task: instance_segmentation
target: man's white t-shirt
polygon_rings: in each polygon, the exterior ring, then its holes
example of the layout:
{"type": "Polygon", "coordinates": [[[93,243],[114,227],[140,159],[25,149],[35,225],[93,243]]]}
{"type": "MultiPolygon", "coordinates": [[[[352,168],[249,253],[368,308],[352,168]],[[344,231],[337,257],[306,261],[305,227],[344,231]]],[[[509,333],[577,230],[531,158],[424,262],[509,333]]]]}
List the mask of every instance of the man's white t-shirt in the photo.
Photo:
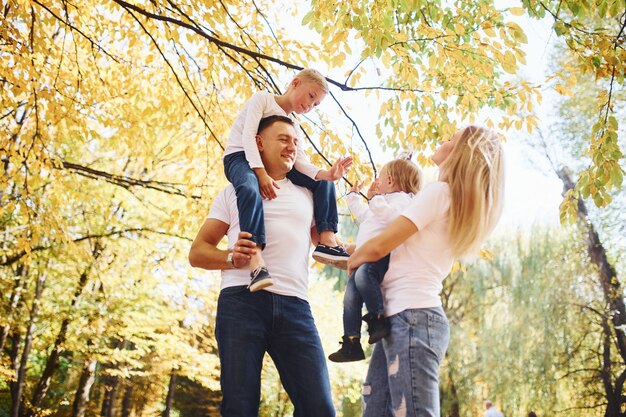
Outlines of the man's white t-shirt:
{"type": "MultiPolygon", "coordinates": [[[[308,267],[311,242],[310,232],[313,225],[313,202],[311,192],[305,188],[296,186],[287,179],[276,181],[281,188],[276,190],[277,197],[272,200],[263,200],[266,236],[266,246],[262,254],[275,284],[264,290],[282,295],[293,296],[306,300],[308,287],[308,267]]],[[[229,250],[236,243],[240,229],[235,190],[232,185],[228,185],[216,197],[207,217],[221,221],[229,225],[227,236],[229,250]]],[[[239,269],[223,270],[221,274],[221,288],[244,285],[248,285],[250,281],[249,269],[247,266],[239,269]]]]}
{"type": "Polygon", "coordinates": [[[427,186],[413,197],[401,214],[415,224],[419,231],[410,237],[401,245],[392,252],[389,268],[381,284],[385,303],[385,315],[390,316],[407,309],[436,307],[441,305],[440,293],[442,289],[442,282],[450,271],[454,261],[448,229],[448,211],[450,203],[449,185],[444,182],[435,182],[427,186]]]}
{"type": "Polygon", "coordinates": [[[359,247],[368,240],[377,235],[393,221],[411,201],[413,194],[402,192],[398,192],[376,195],[366,204],[361,196],[358,193],[350,192],[347,197],[348,206],[351,212],[359,223],[359,229],[356,238],[356,246],[359,247]]]}
{"type": "Polygon", "coordinates": [[[296,133],[298,135],[296,161],[294,165],[297,170],[311,178],[314,179],[320,169],[312,164],[304,152],[303,147],[303,142],[299,132],[299,124],[293,116],[286,113],[277,103],[274,95],[266,91],[259,91],[254,94],[244,105],[238,115],[232,127],[224,155],[228,155],[237,152],[244,151],[247,160],[251,168],[260,168],[264,167],[258,149],[255,138],[257,133],[260,120],[263,118],[274,115],[279,115],[288,117],[294,121],[296,133]]]}

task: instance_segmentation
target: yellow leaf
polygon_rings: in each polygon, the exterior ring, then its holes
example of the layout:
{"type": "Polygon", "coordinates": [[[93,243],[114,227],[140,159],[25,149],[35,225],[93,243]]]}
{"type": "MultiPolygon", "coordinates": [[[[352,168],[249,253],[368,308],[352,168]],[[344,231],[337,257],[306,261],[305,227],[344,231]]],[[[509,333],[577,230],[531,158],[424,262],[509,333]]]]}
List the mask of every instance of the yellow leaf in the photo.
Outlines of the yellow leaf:
{"type": "Polygon", "coordinates": [[[571,90],[564,85],[562,84],[556,84],[554,88],[560,94],[564,96],[572,96],[573,94],[571,90]]]}

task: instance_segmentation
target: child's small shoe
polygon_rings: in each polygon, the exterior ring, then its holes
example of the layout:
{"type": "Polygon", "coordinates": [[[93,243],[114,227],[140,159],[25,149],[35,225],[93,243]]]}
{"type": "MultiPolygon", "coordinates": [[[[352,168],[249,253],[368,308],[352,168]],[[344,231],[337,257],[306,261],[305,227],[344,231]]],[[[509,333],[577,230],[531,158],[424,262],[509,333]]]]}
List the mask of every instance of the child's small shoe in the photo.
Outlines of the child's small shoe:
{"type": "Polygon", "coordinates": [[[365,359],[365,355],[360,343],[360,338],[358,337],[342,336],[343,341],[339,343],[342,345],[338,351],[333,353],[328,356],[328,359],[331,361],[340,363],[345,362],[350,362],[357,361],[365,359]]]}
{"type": "Polygon", "coordinates": [[[267,287],[273,285],[273,280],[265,266],[260,266],[250,273],[251,280],[249,286],[248,284],[248,289],[252,292],[258,291],[267,287]]]}
{"type": "Polygon", "coordinates": [[[348,254],[343,246],[336,246],[332,247],[324,244],[319,243],[316,247],[312,255],[315,260],[321,263],[330,265],[340,269],[347,269],[347,262],[350,255],[348,254]]]}
{"type": "Polygon", "coordinates": [[[363,316],[363,320],[368,324],[368,330],[369,336],[368,343],[373,344],[381,340],[385,337],[389,335],[391,328],[389,319],[382,314],[373,314],[369,313],[363,316]]]}

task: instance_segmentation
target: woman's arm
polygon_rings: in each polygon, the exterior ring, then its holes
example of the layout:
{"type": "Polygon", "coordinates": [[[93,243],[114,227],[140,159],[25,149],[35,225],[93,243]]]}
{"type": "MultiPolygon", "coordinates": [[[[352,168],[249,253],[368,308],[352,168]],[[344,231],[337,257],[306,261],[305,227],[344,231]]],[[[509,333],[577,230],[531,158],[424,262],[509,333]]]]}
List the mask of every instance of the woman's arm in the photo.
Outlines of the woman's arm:
{"type": "Polygon", "coordinates": [[[359,266],[366,262],[372,262],[384,257],[418,231],[418,229],[414,223],[404,216],[399,216],[385,229],[380,233],[360,246],[350,257],[348,261],[348,275],[359,266]]]}

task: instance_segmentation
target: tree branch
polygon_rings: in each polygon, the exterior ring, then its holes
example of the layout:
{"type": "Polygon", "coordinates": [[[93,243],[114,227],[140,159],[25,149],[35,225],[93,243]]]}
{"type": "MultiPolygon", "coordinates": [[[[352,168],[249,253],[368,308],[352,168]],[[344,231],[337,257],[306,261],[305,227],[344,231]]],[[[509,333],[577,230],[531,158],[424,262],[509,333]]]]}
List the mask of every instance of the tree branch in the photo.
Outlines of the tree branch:
{"type": "MultiPolygon", "coordinates": [[[[122,0],[111,0],[125,9],[132,10],[149,18],[178,25],[193,31],[210,42],[223,48],[228,49],[253,58],[269,61],[290,69],[301,71],[304,67],[296,65],[290,63],[265,54],[256,52],[228,43],[208,34],[198,27],[169,16],[164,16],[147,11],[137,6],[122,0]]],[[[402,91],[423,92],[422,90],[372,86],[358,87],[350,87],[345,84],[330,78],[326,77],[326,79],[329,83],[338,87],[343,91],[377,90],[390,91],[402,91]]]]}
{"type": "Polygon", "coordinates": [[[74,26],[56,14],[46,6],[37,0],[33,0],[33,3],[37,4],[48,12],[58,20],[62,23],[67,26],[72,30],[78,33],[88,41],[99,50],[112,59],[117,63],[121,63],[118,59],[109,53],[102,47],[79,29],[74,26]]]}
{"type": "Polygon", "coordinates": [[[102,179],[114,185],[120,186],[128,190],[132,186],[151,189],[173,195],[181,196],[186,198],[190,197],[195,200],[199,200],[202,196],[192,195],[191,196],[175,187],[176,184],[145,180],[138,179],[126,176],[122,176],[73,163],[65,161],[61,161],[61,165],[58,169],[68,169],[82,176],[92,179],[102,179]]]}
{"type": "MultiPolygon", "coordinates": [[[[161,231],[143,228],[128,228],[130,229],[118,230],[114,230],[106,233],[83,236],[72,240],[73,243],[78,243],[86,240],[99,239],[122,235],[128,233],[148,233],[162,235],[179,238],[191,242],[191,238],[161,231]]],[[[60,245],[40,245],[29,249],[29,251],[22,250],[11,256],[6,257],[0,262],[0,266],[7,266],[16,262],[28,254],[34,252],[38,252],[52,249],[60,245]]]]}

